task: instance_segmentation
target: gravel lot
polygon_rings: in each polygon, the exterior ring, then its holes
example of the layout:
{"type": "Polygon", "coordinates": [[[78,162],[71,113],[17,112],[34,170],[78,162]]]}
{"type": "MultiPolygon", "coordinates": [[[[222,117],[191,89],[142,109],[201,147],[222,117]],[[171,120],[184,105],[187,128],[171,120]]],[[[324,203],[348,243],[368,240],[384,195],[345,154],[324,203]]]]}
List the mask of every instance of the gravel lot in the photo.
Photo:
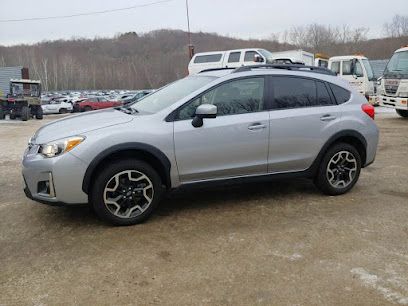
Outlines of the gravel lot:
{"type": "Polygon", "coordinates": [[[179,191],[170,195],[150,220],[144,224],[131,227],[110,227],[99,221],[87,207],[63,208],[45,206],[28,200],[23,194],[20,171],[20,160],[28,139],[36,129],[56,116],[51,116],[42,121],[14,122],[3,120],[0,124],[0,305],[63,305],[70,304],[87,305],[158,304],[305,305],[317,304],[362,305],[408,304],[408,122],[393,113],[385,112],[378,115],[376,120],[381,130],[381,138],[376,163],[363,170],[359,183],[351,192],[343,196],[329,197],[321,195],[310,182],[301,180],[179,191]]]}

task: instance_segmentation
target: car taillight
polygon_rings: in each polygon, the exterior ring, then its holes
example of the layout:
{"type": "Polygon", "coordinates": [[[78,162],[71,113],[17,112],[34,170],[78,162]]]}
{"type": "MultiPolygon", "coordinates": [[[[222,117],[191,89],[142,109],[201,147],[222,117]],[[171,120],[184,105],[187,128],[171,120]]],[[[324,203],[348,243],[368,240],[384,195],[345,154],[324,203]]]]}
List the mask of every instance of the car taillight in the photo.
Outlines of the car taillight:
{"type": "Polygon", "coordinates": [[[373,106],[369,104],[362,104],[361,107],[364,112],[370,117],[373,119],[375,118],[375,110],[374,106],[373,106]]]}

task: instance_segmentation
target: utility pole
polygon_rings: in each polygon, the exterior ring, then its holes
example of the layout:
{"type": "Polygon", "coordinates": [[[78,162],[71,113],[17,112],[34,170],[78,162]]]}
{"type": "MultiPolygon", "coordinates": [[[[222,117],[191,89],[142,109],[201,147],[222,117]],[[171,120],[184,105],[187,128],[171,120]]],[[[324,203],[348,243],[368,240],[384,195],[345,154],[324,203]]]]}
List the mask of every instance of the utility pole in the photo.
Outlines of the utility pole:
{"type": "Polygon", "coordinates": [[[188,49],[190,61],[194,54],[194,45],[192,43],[190,27],[189,11],[188,0],[186,0],[186,10],[187,16],[188,34],[188,49]]]}

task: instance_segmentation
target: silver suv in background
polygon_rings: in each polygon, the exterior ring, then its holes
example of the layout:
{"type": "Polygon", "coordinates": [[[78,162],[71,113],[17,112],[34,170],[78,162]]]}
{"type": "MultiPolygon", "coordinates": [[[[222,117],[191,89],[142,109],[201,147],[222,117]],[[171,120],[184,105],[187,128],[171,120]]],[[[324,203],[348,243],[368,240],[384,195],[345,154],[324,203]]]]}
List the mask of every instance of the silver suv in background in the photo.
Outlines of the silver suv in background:
{"type": "Polygon", "coordinates": [[[379,133],[374,120],[374,108],[345,81],[323,68],[292,65],[260,65],[237,68],[205,71],[170,84],[132,105],[73,116],[49,123],[38,130],[30,140],[23,159],[23,173],[26,195],[35,201],[57,205],[69,205],[89,202],[100,217],[108,222],[119,225],[136,224],[146,219],[158,204],[164,192],[183,185],[258,177],[306,177],[312,179],[322,192],[329,195],[340,195],[350,190],[359,178],[360,170],[373,162],[376,154],[379,133]]]}

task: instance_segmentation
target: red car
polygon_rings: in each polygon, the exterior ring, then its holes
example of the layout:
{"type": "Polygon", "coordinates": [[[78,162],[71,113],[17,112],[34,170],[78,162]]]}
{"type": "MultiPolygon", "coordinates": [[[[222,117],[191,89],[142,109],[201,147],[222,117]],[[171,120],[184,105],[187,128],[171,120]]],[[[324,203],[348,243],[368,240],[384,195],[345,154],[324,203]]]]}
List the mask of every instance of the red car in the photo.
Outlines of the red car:
{"type": "Polygon", "coordinates": [[[123,103],[119,101],[110,101],[102,97],[92,97],[94,98],[89,98],[76,104],[75,105],[75,110],[80,112],[84,111],[88,111],[101,109],[124,105],[123,104],[123,103]]]}

